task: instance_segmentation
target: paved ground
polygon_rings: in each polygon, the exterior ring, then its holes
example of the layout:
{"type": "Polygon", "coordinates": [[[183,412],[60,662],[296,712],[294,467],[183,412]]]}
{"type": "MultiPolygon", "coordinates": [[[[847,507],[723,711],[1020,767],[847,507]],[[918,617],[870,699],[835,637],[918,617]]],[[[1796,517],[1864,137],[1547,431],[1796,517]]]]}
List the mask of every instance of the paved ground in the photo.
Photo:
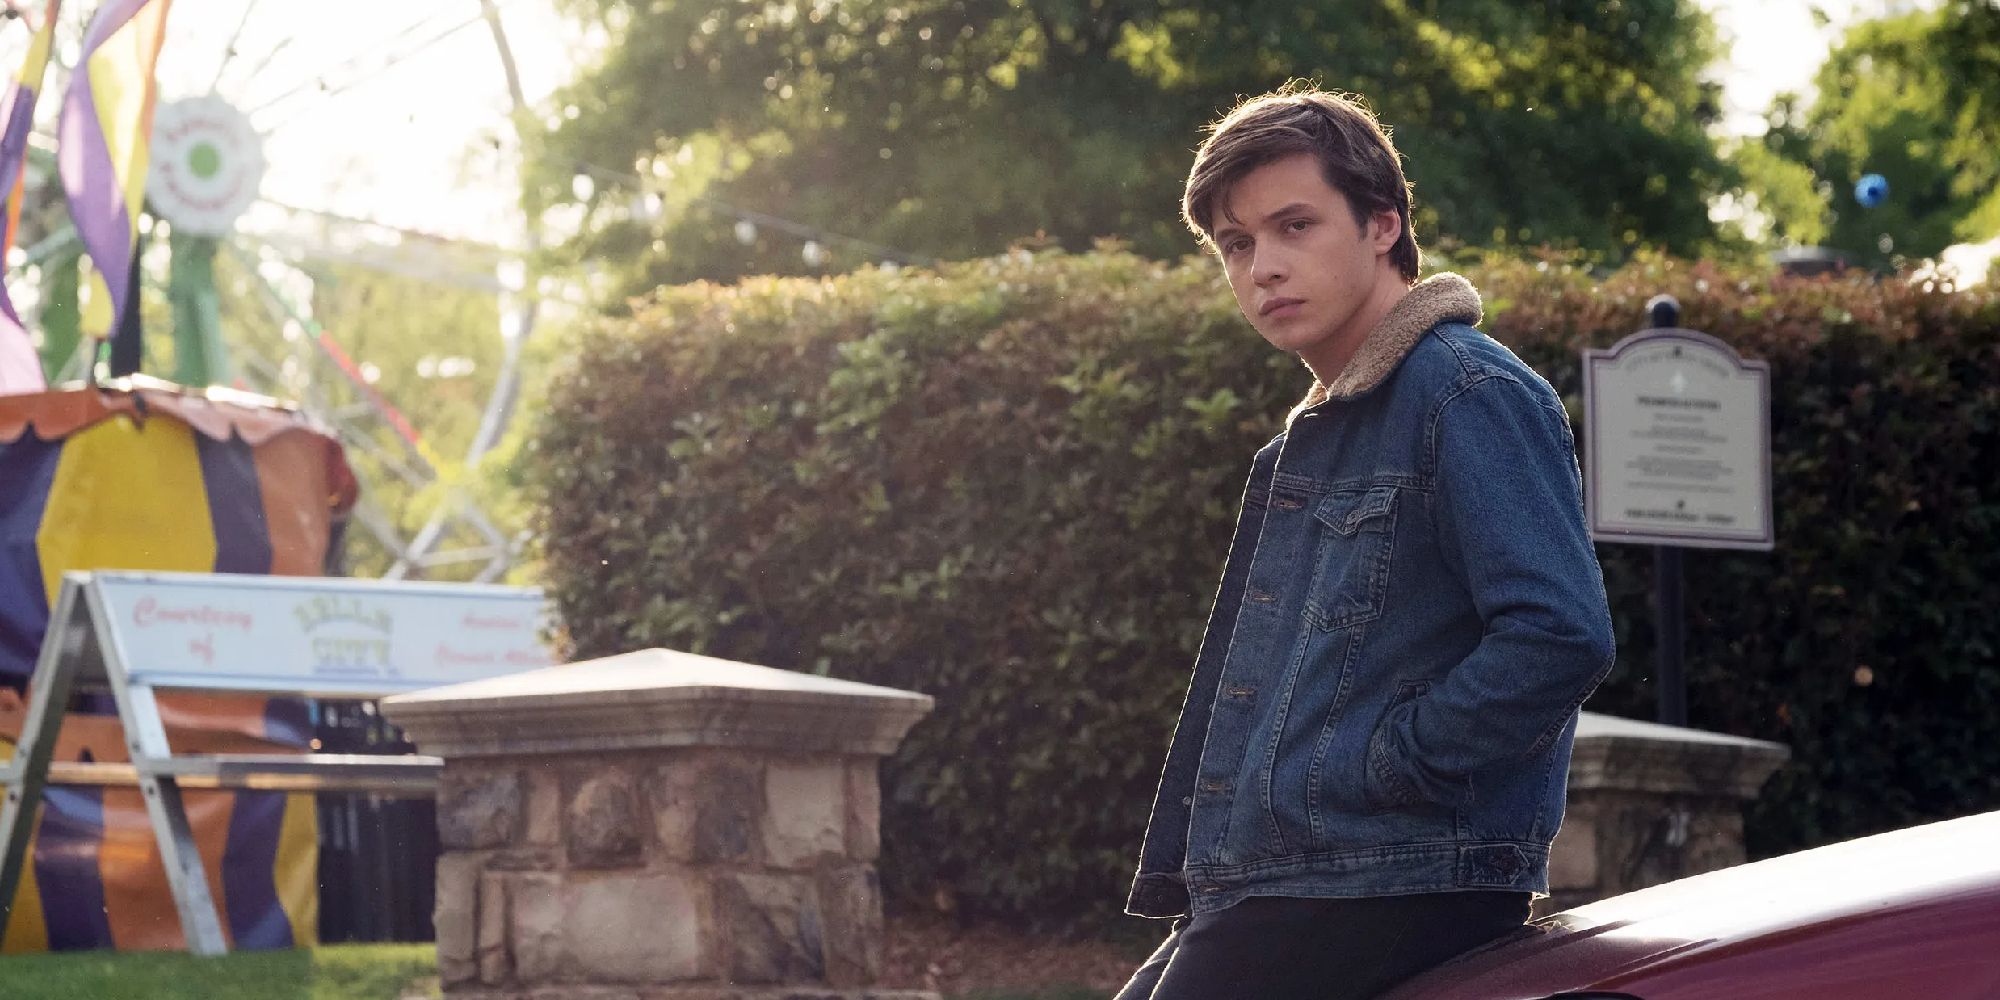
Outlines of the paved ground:
{"type": "MultiPolygon", "coordinates": [[[[1145,956],[1149,946],[1086,940],[1069,941],[1023,934],[1002,924],[960,928],[950,918],[897,916],[887,920],[883,985],[927,988],[949,996],[995,991],[1064,997],[1063,988],[1080,988],[1110,997],[1145,956]]],[[[1164,936],[1167,924],[1158,924],[1164,936]]]]}

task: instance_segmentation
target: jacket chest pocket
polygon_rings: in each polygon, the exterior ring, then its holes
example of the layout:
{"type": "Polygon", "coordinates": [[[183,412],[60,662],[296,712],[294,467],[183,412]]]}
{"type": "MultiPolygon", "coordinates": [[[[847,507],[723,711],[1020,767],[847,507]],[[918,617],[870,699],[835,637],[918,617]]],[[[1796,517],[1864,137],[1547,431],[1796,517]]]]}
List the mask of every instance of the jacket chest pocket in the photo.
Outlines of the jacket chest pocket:
{"type": "Polygon", "coordinates": [[[1330,631],[1368,622],[1380,616],[1387,590],[1399,490],[1383,485],[1363,491],[1343,491],[1323,498],[1313,512],[1316,518],[1314,575],[1306,605],[1306,617],[1317,627],[1330,631]]]}

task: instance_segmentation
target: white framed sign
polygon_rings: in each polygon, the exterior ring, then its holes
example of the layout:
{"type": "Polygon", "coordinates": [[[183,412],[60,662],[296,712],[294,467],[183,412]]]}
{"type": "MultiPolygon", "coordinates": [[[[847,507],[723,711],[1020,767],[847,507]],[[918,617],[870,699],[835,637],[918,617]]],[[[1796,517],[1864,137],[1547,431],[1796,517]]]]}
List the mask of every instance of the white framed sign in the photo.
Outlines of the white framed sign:
{"type": "Polygon", "coordinates": [[[55,743],[76,683],[101,683],[110,688],[132,756],[126,779],[140,788],[187,945],[195,954],[218,955],[229,950],[224,921],[185,812],[181,787],[274,788],[279,780],[317,791],[343,781],[373,791],[434,787],[444,762],[432,757],[305,754],[174,754],[154,691],[164,688],[370,698],[538,668],[553,662],[541,639],[549,606],[538,590],[484,585],[245,575],[100,571],[66,573],[53,607],[29,691],[29,703],[16,750],[0,767],[0,900],[13,898],[24,870],[37,806],[50,775],[55,743]]]}
{"type": "Polygon", "coordinates": [[[364,692],[371,696],[487,678],[551,665],[555,661],[542,640],[548,614],[545,598],[535,589],[466,584],[392,583],[354,579],[213,574],[97,572],[92,580],[104,603],[113,640],[127,653],[130,675],[154,686],[309,692],[319,694],[364,692]]]}
{"type": "Polygon", "coordinates": [[[1669,328],[1642,330],[1608,349],[1584,351],[1586,506],[1593,537],[1600,541],[1769,551],[1776,544],[1771,495],[1769,368],[1764,362],[1743,359],[1723,341],[1698,331],[1669,328]]]}

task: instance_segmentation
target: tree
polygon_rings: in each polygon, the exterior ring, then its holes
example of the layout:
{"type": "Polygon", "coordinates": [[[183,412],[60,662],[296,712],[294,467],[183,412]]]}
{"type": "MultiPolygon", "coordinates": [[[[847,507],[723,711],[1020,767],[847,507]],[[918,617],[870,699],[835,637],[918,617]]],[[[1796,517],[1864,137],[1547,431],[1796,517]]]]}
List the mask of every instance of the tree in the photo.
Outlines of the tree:
{"type": "Polygon", "coordinates": [[[1319,4],[1315,10],[1262,1],[1241,7],[1218,6],[1205,24],[1174,37],[1206,47],[1205,63],[1227,66],[1231,51],[1252,50],[1263,65],[1286,67],[1370,96],[1395,133],[1417,190],[1420,228],[1472,244],[1561,243],[1618,256],[1643,244],[1694,253],[1713,235],[1705,207],[1725,177],[1704,127],[1716,117],[1716,89],[1698,78],[1715,53],[1712,25],[1693,5],[1669,0],[1554,1],[1537,4],[1390,0],[1369,4],[1319,4]]]}
{"type": "Polygon", "coordinates": [[[1823,242],[1872,267],[1891,267],[1900,259],[1932,258],[1952,243],[1984,240],[2000,233],[2000,165],[1990,155],[2000,138],[2000,11],[1983,3],[1955,3],[1941,9],[1862,23],[1850,30],[1815,76],[1820,99],[1808,110],[1797,95],[1782,95],[1770,111],[1767,135],[1732,155],[1779,239],[1800,243],[1823,242]],[[1858,179],[1869,173],[1881,174],[1889,183],[1889,198],[1873,208],[1859,204],[1852,193],[1858,179]]]}
{"type": "Polygon", "coordinates": [[[557,266],[590,263],[620,292],[699,278],[810,271],[800,240],[813,237],[833,268],[880,258],[889,247],[918,259],[984,255],[1036,236],[1073,248],[1112,235],[1153,256],[1179,255],[1194,245],[1177,218],[1179,193],[1200,128],[1236,99],[1299,76],[1367,95],[1396,132],[1419,196],[1421,239],[1559,243],[1620,255],[1643,242],[1691,253],[1712,235],[1704,204],[1725,176],[1702,124],[1713,115],[1713,87],[1698,80],[1713,51],[1710,25],[1690,0],[1557,0],[1529,5],[1493,0],[1029,0],[782,0],[752,5],[735,0],[567,0],[572,15],[604,25],[608,43],[552,101],[550,117],[532,139],[524,195],[531,212],[566,207],[576,234],[555,252],[557,266]],[[808,224],[812,233],[738,224],[746,209],[808,224]]]}
{"type": "Polygon", "coordinates": [[[1995,163],[1991,152],[2000,146],[2000,7],[1988,0],[1952,0],[1944,10],[1941,30],[1934,36],[1936,73],[1949,83],[1945,92],[1953,97],[1954,127],[1949,156],[1962,172],[1954,184],[1973,201],[1973,207],[1960,223],[1959,236],[1966,241],[1982,241],[2000,233],[2000,164],[1995,163]]]}

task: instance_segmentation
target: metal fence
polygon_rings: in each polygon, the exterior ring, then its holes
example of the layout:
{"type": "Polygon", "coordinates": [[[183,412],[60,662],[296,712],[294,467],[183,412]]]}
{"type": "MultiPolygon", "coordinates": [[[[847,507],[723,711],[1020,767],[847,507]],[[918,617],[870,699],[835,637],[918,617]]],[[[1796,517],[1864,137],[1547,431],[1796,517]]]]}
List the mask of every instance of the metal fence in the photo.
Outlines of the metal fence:
{"type": "MultiPolygon", "coordinates": [[[[434,939],[432,919],[436,862],[440,853],[433,799],[389,798],[364,792],[317,794],[320,849],[318,870],[320,891],[319,936],[322,943],[369,942],[426,942],[434,939]]],[[[377,712],[373,702],[321,701],[313,703],[314,732],[319,751],[329,753],[396,754],[414,752],[414,747],[377,712]]]]}

